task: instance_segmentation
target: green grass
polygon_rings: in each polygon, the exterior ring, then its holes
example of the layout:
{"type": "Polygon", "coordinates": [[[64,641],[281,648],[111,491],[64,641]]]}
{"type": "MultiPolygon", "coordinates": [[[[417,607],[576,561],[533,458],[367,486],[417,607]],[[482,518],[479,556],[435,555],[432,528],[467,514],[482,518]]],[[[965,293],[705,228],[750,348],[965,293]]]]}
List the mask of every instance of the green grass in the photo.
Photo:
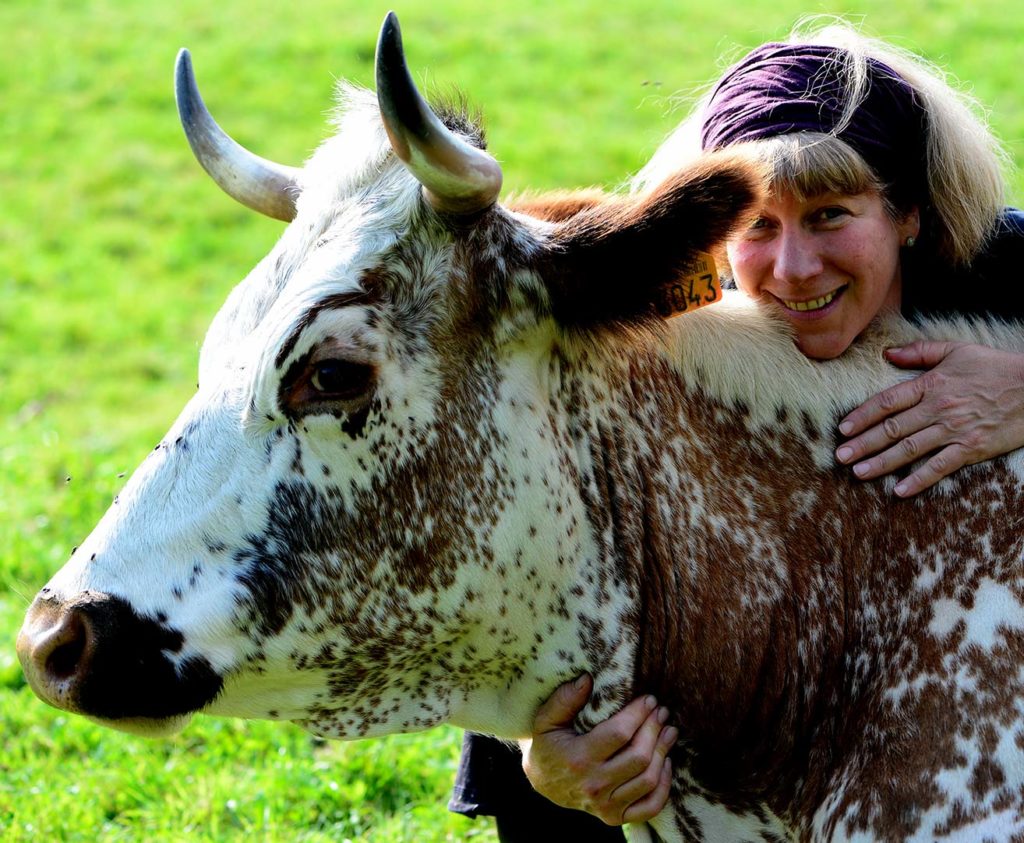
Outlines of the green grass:
{"type": "MultiPolygon", "coordinates": [[[[158,439],[194,388],[197,351],[205,328],[229,290],[269,248],[282,226],[248,213],[221,195],[193,161],[178,127],[171,88],[172,61],[179,46],[190,46],[207,101],[227,130],[263,155],[298,164],[324,136],[334,77],[370,83],[375,34],[387,7],[354,0],[184,0],[163,4],[120,0],[6,0],[0,7],[0,250],[0,642],[0,836],[5,840],[436,840],[493,837],[486,823],[450,817],[444,809],[459,736],[452,730],[366,743],[326,745],[286,725],[199,719],[175,740],[148,743],[49,710],[28,692],[13,653],[13,640],[28,601],[98,519],[128,473],[158,439]]],[[[525,0],[505,6],[461,0],[415,0],[397,7],[416,78],[442,88],[459,85],[485,113],[492,149],[502,162],[510,190],[617,184],[642,163],[679,117],[678,96],[713,77],[727,56],[783,32],[806,12],[845,12],[864,17],[867,29],[918,50],[970,82],[1018,161],[1024,151],[1024,100],[1018,80],[1024,17],[1006,13],[1004,0],[848,3],[747,0],[718,4],[684,0],[636,0],[624,3],[525,0]]],[[[1012,199],[1024,202],[1024,179],[1013,177],[1012,199]]]]}
{"type": "Polygon", "coordinates": [[[425,743],[407,736],[380,741],[345,744],[315,741],[294,727],[211,719],[172,742],[149,742],[114,734],[98,726],[72,722],[58,713],[35,711],[23,698],[20,715],[6,708],[1,721],[7,735],[19,735],[0,765],[0,826],[5,841],[78,840],[214,841],[247,839],[321,841],[485,838],[487,827],[444,814],[435,783],[451,779],[457,748],[450,731],[425,743]]]}

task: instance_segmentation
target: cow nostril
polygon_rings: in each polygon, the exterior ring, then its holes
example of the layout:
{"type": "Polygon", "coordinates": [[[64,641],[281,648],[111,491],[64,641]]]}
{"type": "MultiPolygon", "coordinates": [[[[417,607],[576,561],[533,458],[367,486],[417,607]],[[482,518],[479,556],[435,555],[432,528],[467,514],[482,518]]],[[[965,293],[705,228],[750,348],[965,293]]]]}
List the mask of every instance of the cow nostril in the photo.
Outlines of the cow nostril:
{"type": "Polygon", "coordinates": [[[83,624],[75,619],[70,619],[68,624],[74,628],[69,630],[71,637],[62,643],[58,644],[46,658],[44,668],[47,674],[54,679],[61,680],[66,679],[74,675],[77,671],[85,651],[87,636],[83,624]]]}
{"type": "Polygon", "coordinates": [[[61,606],[52,601],[39,601],[31,606],[25,624],[18,638],[17,649],[28,681],[38,695],[51,704],[66,708],[76,696],[95,649],[95,632],[87,613],[79,606],[61,606]]]}

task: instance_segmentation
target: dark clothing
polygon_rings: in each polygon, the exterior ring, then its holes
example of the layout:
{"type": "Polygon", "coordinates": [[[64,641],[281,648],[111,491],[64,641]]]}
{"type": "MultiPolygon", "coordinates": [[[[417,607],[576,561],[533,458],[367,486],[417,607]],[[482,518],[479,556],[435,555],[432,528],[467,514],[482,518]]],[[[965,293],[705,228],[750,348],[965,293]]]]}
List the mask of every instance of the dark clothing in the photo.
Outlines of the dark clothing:
{"type": "Polygon", "coordinates": [[[467,731],[464,736],[460,761],[452,796],[448,806],[451,811],[475,818],[478,814],[495,815],[503,811],[519,810],[520,801],[533,790],[521,769],[521,756],[518,748],[497,739],[467,731]],[[499,786],[493,786],[495,782],[500,782],[499,786]]]}
{"type": "Polygon", "coordinates": [[[951,270],[934,260],[922,260],[918,247],[903,250],[903,295],[902,310],[906,317],[955,315],[992,317],[1024,320],[1024,212],[1008,208],[1002,213],[986,246],[969,267],[951,270]]]}
{"type": "Polygon", "coordinates": [[[470,732],[465,732],[461,758],[449,810],[472,817],[479,815],[495,816],[499,838],[504,843],[546,843],[550,841],[586,841],[594,843],[623,843],[625,837],[621,828],[609,826],[590,814],[557,806],[533,790],[521,767],[521,754],[517,748],[499,740],[470,732]]]}
{"type": "MultiPolygon", "coordinates": [[[[498,817],[499,839],[506,843],[520,841],[565,840],[624,841],[622,830],[608,826],[586,813],[557,807],[532,789],[522,770],[519,751],[492,738],[466,732],[453,796],[449,804],[450,810],[470,816],[491,815],[498,817]]],[[[949,315],[961,315],[1024,320],[1024,211],[1005,209],[985,249],[968,268],[953,271],[935,261],[923,262],[916,246],[903,250],[903,313],[909,318],[949,315]]]]}

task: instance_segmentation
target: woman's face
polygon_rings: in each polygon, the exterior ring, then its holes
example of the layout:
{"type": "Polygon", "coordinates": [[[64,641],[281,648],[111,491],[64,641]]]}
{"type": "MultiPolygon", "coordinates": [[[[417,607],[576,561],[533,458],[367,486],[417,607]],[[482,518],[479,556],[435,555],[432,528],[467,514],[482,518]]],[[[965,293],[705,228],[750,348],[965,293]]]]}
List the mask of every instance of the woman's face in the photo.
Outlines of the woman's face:
{"type": "Polygon", "coordinates": [[[797,345],[806,356],[819,360],[840,356],[883,308],[899,308],[901,297],[899,250],[909,236],[918,235],[918,215],[915,210],[902,222],[894,222],[886,211],[881,196],[873,191],[854,195],[826,194],[805,201],[785,192],[765,200],[753,224],[727,243],[728,258],[738,287],[752,297],[762,299],[778,309],[795,330],[797,345]]]}

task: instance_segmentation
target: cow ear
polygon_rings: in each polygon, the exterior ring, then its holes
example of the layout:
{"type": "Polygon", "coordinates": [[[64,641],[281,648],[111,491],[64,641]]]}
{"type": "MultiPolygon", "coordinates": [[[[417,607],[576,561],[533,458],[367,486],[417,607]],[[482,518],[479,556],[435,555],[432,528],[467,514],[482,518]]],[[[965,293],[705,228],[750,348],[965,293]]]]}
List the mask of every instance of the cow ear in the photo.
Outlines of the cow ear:
{"type": "Polygon", "coordinates": [[[733,155],[717,153],[706,156],[690,167],[675,174],[646,194],[613,198],[586,208],[556,224],[540,269],[549,293],[553,315],[563,325],[587,328],[607,323],[631,322],[655,316],[668,288],[691,266],[698,252],[708,251],[726,239],[747,216],[761,197],[763,179],[756,165],[733,155]]]}

